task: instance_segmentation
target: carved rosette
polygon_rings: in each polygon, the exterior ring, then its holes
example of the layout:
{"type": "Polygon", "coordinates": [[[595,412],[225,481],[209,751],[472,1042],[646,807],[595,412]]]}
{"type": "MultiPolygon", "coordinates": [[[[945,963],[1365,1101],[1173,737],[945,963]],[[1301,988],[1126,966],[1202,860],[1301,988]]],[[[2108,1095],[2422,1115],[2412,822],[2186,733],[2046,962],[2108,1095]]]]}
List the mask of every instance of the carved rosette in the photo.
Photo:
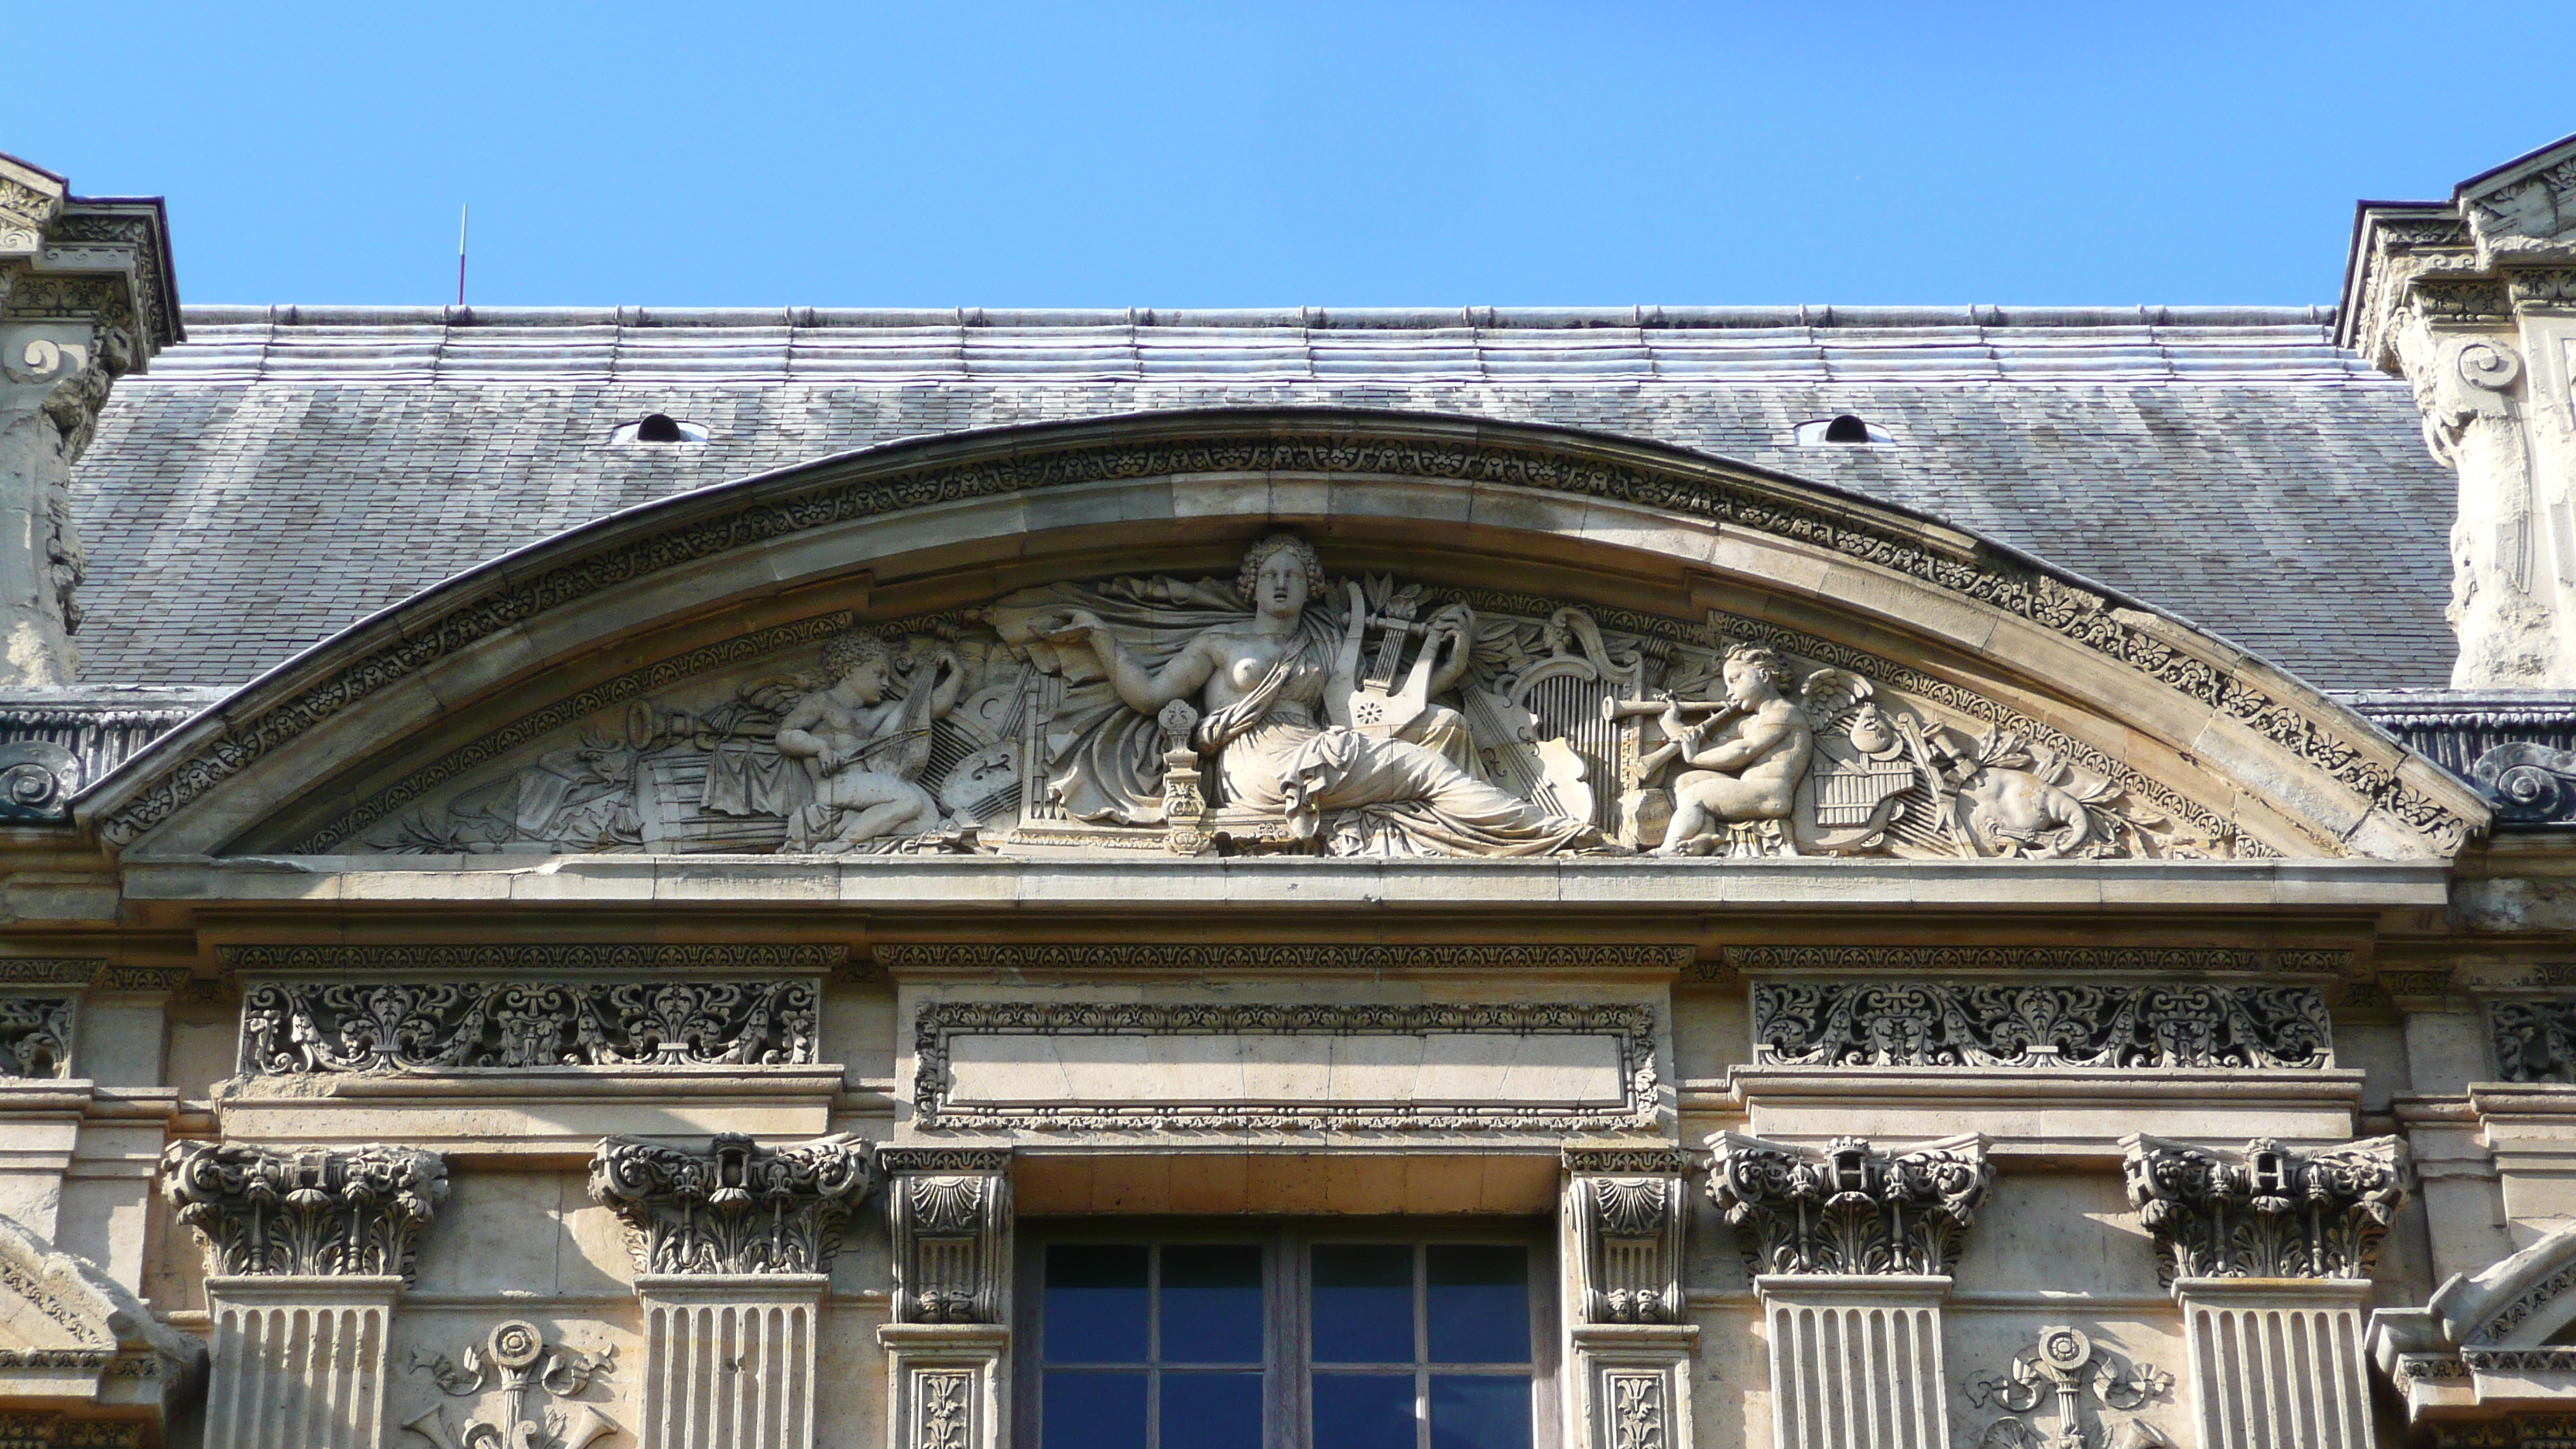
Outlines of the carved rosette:
{"type": "Polygon", "coordinates": [[[1011,1218],[1010,1151],[1005,1149],[887,1148],[878,1154],[887,1182],[887,1207],[894,1262],[894,1319],[901,1324],[999,1324],[1004,1306],[1003,1282],[1011,1218]]]}
{"type": "Polygon", "coordinates": [[[1862,1138],[1837,1138],[1821,1150],[1726,1132],[1708,1139],[1714,1158],[1707,1190],[1727,1223],[1736,1230],[1748,1265],[1755,1274],[1944,1275],[1951,1273],[1994,1177],[1982,1134],[1962,1134],[1900,1152],[1880,1152],[1862,1138]]]}
{"type": "Polygon", "coordinates": [[[2331,1025],[2320,990],[2311,986],[2214,985],[1956,984],[1915,981],[1757,982],[1752,991],[1756,1061],[1782,1065],[2006,1068],[2318,1070],[2332,1066],[2331,1025]]]}
{"type": "Polygon", "coordinates": [[[1689,1215],[1686,1179],[1690,1156],[1678,1148],[1567,1148],[1561,1157],[1567,1177],[1564,1202],[1579,1266],[1582,1317],[1588,1323],[1653,1324],[1683,1321],[1681,1274],[1683,1242],[1689,1215]]]}
{"type": "Polygon", "coordinates": [[[718,1134],[703,1153],[635,1139],[614,1137],[602,1140],[592,1159],[589,1194],[625,1222],[638,1270],[648,1274],[815,1274],[827,1271],[849,1217],[875,1184],[876,1167],[870,1145],[847,1133],[776,1148],[762,1148],[744,1134],[718,1134]]]}
{"type": "Polygon", "coordinates": [[[2387,1228],[2404,1199],[2401,1143],[2385,1136],[2323,1151],[2295,1151],[2269,1139],[2255,1139],[2239,1153],[2141,1136],[2131,1139],[2124,1160],[2128,1197],[2154,1236],[2166,1278],[2366,1278],[2387,1228]]]}
{"type": "Polygon", "coordinates": [[[349,1149],[274,1150],[244,1145],[183,1141],[170,1145],[163,1158],[163,1192],[205,1248],[209,1274],[267,1276],[413,1276],[419,1245],[448,1189],[445,1163],[438,1154],[408,1147],[372,1145],[349,1149]]]}

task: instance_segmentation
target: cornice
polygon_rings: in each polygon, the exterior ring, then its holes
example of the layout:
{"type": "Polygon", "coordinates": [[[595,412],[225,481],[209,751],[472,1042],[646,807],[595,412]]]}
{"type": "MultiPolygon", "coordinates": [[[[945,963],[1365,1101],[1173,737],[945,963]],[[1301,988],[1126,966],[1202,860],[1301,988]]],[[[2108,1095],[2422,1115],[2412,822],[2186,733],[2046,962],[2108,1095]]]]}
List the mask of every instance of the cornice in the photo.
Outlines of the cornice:
{"type": "Polygon", "coordinates": [[[1071,944],[885,943],[871,947],[876,966],[890,974],[939,971],[1002,975],[1134,970],[1199,972],[1471,970],[1484,971],[1549,970],[1678,972],[1689,967],[1698,950],[1690,944],[1301,944],[1212,942],[1185,944],[1071,944]]]}
{"type": "Polygon", "coordinates": [[[974,433],[881,448],[648,505],[483,566],[318,646],[137,756],[93,791],[80,816],[109,847],[125,847],[220,784],[357,704],[504,630],[640,579],[737,550],[920,507],[1156,476],[1226,473],[1418,478],[1616,500],[1775,537],[1904,576],[2025,621],[2105,657],[2263,736],[2379,808],[2437,855],[2453,854],[2487,819],[2468,790],[2401,773],[2402,754],[2338,706],[2144,606],[1993,542],[1808,482],[1670,449],[1539,427],[1330,410],[1170,414],[974,433]]]}
{"type": "Polygon", "coordinates": [[[443,979],[462,973],[631,973],[641,977],[694,973],[828,973],[847,959],[848,948],[838,943],[740,944],[598,943],[495,943],[491,944],[373,946],[240,944],[219,948],[226,974],[242,976],[293,975],[414,975],[443,979]]]}

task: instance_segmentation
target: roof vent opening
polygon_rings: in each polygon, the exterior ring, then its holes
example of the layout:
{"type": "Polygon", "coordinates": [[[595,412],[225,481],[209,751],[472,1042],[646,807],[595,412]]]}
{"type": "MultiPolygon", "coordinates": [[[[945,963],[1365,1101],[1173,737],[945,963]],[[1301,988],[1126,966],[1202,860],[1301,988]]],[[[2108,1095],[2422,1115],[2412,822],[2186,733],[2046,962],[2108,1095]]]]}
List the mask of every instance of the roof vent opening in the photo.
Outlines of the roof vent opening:
{"type": "Polygon", "coordinates": [[[702,444],[708,440],[708,430],[704,425],[675,418],[666,413],[656,412],[637,421],[620,425],[612,433],[611,444],[702,444]]]}
{"type": "Polygon", "coordinates": [[[1828,419],[1818,419],[1800,423],[1795,426],[1795,443],[1800,446],[1891,444],[1894,440],[1886,431],[1853,414],[1841,414],[1828,419]]]}

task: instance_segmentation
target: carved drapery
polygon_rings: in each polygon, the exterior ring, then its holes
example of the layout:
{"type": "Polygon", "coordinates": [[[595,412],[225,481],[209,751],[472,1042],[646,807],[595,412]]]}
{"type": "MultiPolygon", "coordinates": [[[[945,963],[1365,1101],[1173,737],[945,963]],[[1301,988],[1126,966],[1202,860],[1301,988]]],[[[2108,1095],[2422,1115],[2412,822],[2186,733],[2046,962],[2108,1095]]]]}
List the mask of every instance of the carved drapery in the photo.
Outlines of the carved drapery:
{"type": "Polygon", "coordinates": [[[804,1065],[815,1061],[819,989],[812,980],[686,982],[536,981],[332,983],[273,982],[252,987],[244,996],[239,1069],[246,1076],[580,1066],[804,1065]]]}
{"type": "Polygon", "coordinates": [[[164,1153],[162,1186],[180,1221],[199,1235],[212,1274],[238,1276],[375,1276],[409,1280],[415,1269],[420,1243],[448,1189],[444,1160],[436,1153],[394,1146],[279,1151],[244,1145],[181,1141],[164,1153]]]}
{"type": "Polygon", "coordinates": [[[2404,1196],[2398,1139],[2385,1136],[2323,1151],[2296,1151],[2259,1138],[2236,1152],[2138,1136],[2127,1141],[2124,1167],[2129,1199],[2155,1238],[2163,1272],[2169,1280],[2220,1278],[2367,1279],[2376,1251],[2404,1196]]]}
{"type": "Polygon", "coordinates": [[[1589,1323],[1677,1323],[1683,1319],[1682,1253],[1689,1212],[1685,1176],[1689,1159],[1679,1149],[1564,1149],[1568,1226],[1576,1244],[1582,1318],[1589,1323]]]}
{"type": "Polygon", "coordinates": [[[1755,982],[1752,991],[1756,1061],[1771,1065],[1974,1067],[2321,1069],[2332,1066],[2331,1027],[2320,990],[2310,986],[2205,985],[1959,984],[1908,981],[1841,981],[1813,983],[1755,982]]]}
{"type": "Polygon", "coordinates": [[[869,1145],[846,1134],[776,1148],[759,1147],[748,1135],[718,1134],[703,1153],[624,1137],[602,1140],[591,1162],[590,1197],[615,1212],[629,1229],[629,1247],[644,1274],[819,1274],[827,1271],[849,1217],[875,1183],[875,1166],[869,1145]]]}
{"type": "Polygon", "coordinates": [[[879,1164],[884,1173],[894,1268],[893,1319],[904,1324],[999,1324],[1002,1320],[1011,1212],[1009,1150],[888,1148],[879,1151],[879,1164]]]}
{"type": "Polygon", "coordinates": [[[1945,1275],[1951,1271],[1994,1177],[1981,1134],[1963,1134],[1899,1152],[1878,1152],[1863,1138],[1837,1138],[1821,1150],[1726,1132],[1708,1139],[1714,1158],[1707,1189],[1728,1225],[1736,1230],[1747,1264],[1756,1274],[1945,1275]]]}

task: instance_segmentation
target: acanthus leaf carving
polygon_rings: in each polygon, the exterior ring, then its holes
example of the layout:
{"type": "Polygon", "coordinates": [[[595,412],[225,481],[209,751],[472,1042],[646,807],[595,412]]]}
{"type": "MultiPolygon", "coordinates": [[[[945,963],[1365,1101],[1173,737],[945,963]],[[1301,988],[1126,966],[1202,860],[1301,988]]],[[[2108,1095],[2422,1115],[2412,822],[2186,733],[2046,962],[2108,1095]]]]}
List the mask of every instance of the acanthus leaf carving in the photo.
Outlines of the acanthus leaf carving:
{"type": "Polygon", "coordinates": [[[2312,986],[2116,984],[2112,985],[1953,984],[1929,981],[1841,981],[1815,983],[1755,982],[1752,991],[1756,1061],[1782,1065],[2125,1069],[2324,1069],[2332,1066],[2331,1025],[2321,991],[2312,986]]]}
{"type": "Polygon", "coordinates": [[[2367,1278],[2380,1243],[2405,1196],[2401,1145],[2395,1137],[2380,1137],[2319,1151],[2296,1151],[2269,1139],[2254,1139],[2240,1151],[2213,1149],[2143,1135],[2132,1139],[2123,1160],[2128,1197],[2155,1240],[2166,1280],[2189,1278],[2367,1278]]]}
{"type": "Polygon", "coordinates": [[[2509,999],[2490,1002],[2487,1007],[2489,1035],[2498,1074],[2505,1081],[2576,1083],[2576,998],[2559,997],[2546,999],[2509,999]]]}
{"type": "Polygon", "coordinates": [[[373,1145],[349,1149],[274,1150],[250,1145],[180,1141],[164,1153],[162,1186],[181,1223],[195,1231],[206,1251],[209,1273],[265,1276],[366,1275],[412,1277],[422,1238],[449,1189],[445,1165],[439,1154],[406,1147],[373,1145]]]}
{"type": "Polygon", "coordinates": [[[0,1077],[55,1078],[67,1076],[74,1033],[75,999],[67,995],[11,995],[0,995],[0,1077]]]}
{"type": "Polygon", "coordinates": [[[874,1152],[864,1141],[847,1134],[764,1148],[743,1134],[717,1134],[703,1153],[633,1138],[604,1138],[592,1158],[589,1191],[593,1200],[612,1209],[625,1224],[638,1270],[650,1274],[813,1274],[827,1271],[850,1215],[876,1183],[874,1152]]]}
{"type": "Polygon", "coordinates": [[[1894,1152],[1876,1150],[1863,1138],[1836,1138],[1821,1150],[1725,1132],[1708,1139],[1714,1157],[1707,1190],[1727,1224],[1735,1230],[1748,1265],[1755,1274],[1869,1274],[1946,1275],[1952,1271],[1994,1177],[1981,1134],[1965,1134],[1894,1152]]]}

